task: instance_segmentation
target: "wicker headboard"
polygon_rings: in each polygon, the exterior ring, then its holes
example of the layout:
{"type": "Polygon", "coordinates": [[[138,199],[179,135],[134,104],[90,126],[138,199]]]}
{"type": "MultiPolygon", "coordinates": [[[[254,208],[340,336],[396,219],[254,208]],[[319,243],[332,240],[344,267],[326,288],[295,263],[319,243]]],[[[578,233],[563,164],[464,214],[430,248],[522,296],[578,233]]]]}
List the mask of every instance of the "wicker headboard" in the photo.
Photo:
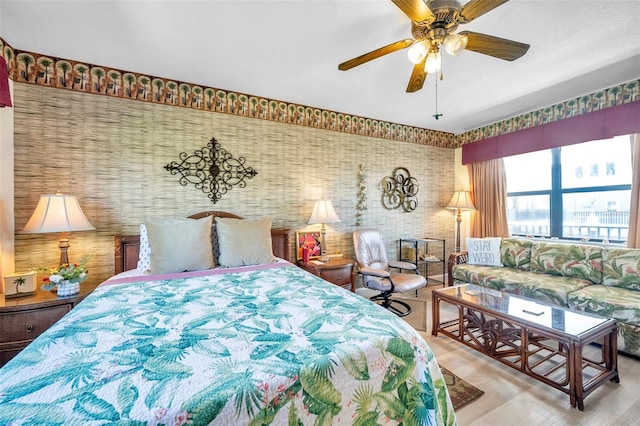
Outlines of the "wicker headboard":
{"type": "MultiPolygon", "coordinates": [[[[115,236],[115,274],[136,268],[138,263],[140,239],[139,235],[115,236]]],[[[291,262],[289,233],[289,229],[272,229],[271,234],[272,239],[273,255],[291,262]]],[[[205,211],[190,216],[188,218],[197,219],[209,216],[228,218],[242,218],[239,216],[231,213],[219,211],[205,211]]]]}

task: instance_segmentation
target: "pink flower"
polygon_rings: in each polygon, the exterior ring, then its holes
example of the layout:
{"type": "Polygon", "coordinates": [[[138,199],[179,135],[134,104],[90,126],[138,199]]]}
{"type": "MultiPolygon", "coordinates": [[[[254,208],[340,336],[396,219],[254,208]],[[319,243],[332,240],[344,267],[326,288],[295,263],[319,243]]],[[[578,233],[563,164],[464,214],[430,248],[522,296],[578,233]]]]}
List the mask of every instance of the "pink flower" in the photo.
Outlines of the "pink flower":
{"type": "Polygon", "coordinates": [[[156,411],[155,416],[156,420],[160,420],[167,414],[168,410],[167,408],[160,408],[156,411]]]}
{"type": "Polygon", "coordinates": [[[179,425],[186,425],[189,419],[189,415],[187,411],[180,411],[174,419],[174,424],[179,425]]]}

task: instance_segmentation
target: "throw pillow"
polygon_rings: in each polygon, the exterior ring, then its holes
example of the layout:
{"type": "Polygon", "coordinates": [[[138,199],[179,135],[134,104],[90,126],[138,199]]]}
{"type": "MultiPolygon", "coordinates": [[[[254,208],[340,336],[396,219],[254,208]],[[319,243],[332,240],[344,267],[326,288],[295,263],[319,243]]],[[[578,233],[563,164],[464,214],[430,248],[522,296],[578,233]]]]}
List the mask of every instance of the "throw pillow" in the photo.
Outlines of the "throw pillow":
{"type": "Polygon", "coordinates": [[[468,253],[468,264],[491,266],[497,266],[502,267],[500,249],[501,237],[490,237],[488,238],[466,238],[466,241],[468,253]]]}
{"type": "Polygon", "coordinates": [[[150,264],[151,250],[149,245],[147,229],[144,223],[140,224],[139,243],[139,259],[137,265],[137,271],[141,273],[145,274],[149,273],[150,269],[150,264]]]}
{"type": "Polygon", "coordinates": [[[211,231],[212,217],[208,217],[200,219],[159,219],[153,218],[145,220],[151,252],[150,261],[150,273],[173,273],[208,269],[215,266],[211,246],[211,231]]]}
{"type": "Polygon", "coordinates": [[[261,219],[255,220],[224,218],[216,217],[216,224],[220,251],[219,254],[219,265],[228,267],[263,264],[275,261],[273,253],[271,235],[271,219],[261,219]]]}

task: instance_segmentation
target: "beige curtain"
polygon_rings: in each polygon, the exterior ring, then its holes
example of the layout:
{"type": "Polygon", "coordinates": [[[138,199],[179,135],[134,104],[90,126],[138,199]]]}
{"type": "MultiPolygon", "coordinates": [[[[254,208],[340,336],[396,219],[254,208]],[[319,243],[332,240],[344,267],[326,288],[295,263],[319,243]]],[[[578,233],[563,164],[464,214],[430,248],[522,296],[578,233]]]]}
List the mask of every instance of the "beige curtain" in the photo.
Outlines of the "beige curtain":
{"type": "Polygon", "coordinates": [[[632,168],[631,201],[630,207],[629,230],[627,245],[630,248],[640,248],[640,218],[639,214],[640,196],[640,134],[633,134],[631,138],[632,168]]]}
{"type": "Polygon", "coordinates": [[[506,179],[504,164],[502,158],[483,162],[469,164],[471,191],[476,211],[472,214],[470,232],[471,237],[509,237],[506,209],[507,196],[506,179]]]}

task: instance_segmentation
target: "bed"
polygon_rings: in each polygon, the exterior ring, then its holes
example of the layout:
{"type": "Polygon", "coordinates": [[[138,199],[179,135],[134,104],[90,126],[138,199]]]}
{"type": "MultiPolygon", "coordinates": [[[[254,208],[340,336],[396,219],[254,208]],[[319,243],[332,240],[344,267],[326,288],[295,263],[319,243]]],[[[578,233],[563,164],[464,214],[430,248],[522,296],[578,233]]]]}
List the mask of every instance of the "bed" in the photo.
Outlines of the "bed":
{"type": "MultiPolygon", "coordinates": [[[[255,232],[254,222],[215,212],[211,223],[209,243],[217,267],[179,272],[158,272],[157,261],[151,273],[139,269],[147,250],[143,236],[116,237],[116,274],[99,286],[95,291],[0,370],[0,424],[43,425],[74,424],[224,425],[381,424],[451,425],[457,422],[439,366],[423,338],[407,323],[368,300],[325,281],[293,265],[289,260],[290,249],[287,230],[269,230],[272,261],[230,266],[228,254],[239,244],[248,244],[240,256],[252,251],[255,232]],[[242,237],[230,249],[227,223],[235,223],[230,229],[242,237]]],[[[149,227],[150,248],[154,255],[161,252],[149,227]]],[[[211,212],[195,215],[202,222],[211,212]]],[[[170,240],[176,250],[180,246],[175,237],[170,240]]]]}

